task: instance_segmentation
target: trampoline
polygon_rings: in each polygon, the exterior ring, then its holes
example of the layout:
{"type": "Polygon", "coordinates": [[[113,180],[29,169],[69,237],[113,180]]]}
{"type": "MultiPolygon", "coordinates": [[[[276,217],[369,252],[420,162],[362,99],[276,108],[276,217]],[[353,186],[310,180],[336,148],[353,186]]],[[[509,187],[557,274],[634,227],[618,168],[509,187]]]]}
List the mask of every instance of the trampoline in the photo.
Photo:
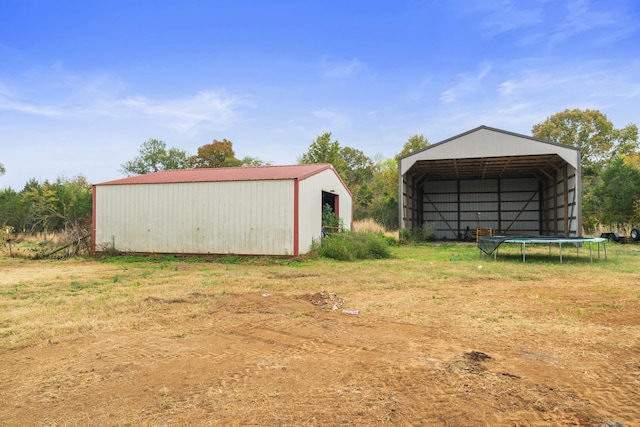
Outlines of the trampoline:
{"type": "Polygon", "coordinates": [[[562,244],[571,244],[576,247],[577,255],[580,247],[584,244],[589,244],[589,249],[590,261],[593,262],[593,244],[597,242],[597,257],[600,258],[600,244],[603,243],[604,255],[605,261],[607,258],[606,239],[601,237],[562,237],[540,236],[491,236],[478,238],[478,248],[487,255],[493,254],[495,259],[497,259],[498,248],[503,244],[519,244],[522,256],[522,261],[526,263],[526,251],[527,245],[541,245],[539,244],[549,245],[549,253],[551,253],[551,246],[557,244],[559,248],[559,253],[560,263],[564,262],[563,261],[562,244]]]}

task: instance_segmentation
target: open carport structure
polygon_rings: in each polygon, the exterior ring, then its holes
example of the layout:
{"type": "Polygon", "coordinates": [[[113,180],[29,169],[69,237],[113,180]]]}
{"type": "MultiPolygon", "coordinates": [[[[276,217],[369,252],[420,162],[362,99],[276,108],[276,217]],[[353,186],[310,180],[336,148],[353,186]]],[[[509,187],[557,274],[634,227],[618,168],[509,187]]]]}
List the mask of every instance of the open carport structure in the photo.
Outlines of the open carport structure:
{"type": "Polygon", "coordinates": [[[478,230],[490,230],[491,234],[522,236],[578,236],[581,232],[581,220],[580,151],[575,148],[485,126],[481,126],[428,147],[399,159],[399,215],[401,228],[429,227],[438,239],[459,239],[472,238],[478,230]]]}

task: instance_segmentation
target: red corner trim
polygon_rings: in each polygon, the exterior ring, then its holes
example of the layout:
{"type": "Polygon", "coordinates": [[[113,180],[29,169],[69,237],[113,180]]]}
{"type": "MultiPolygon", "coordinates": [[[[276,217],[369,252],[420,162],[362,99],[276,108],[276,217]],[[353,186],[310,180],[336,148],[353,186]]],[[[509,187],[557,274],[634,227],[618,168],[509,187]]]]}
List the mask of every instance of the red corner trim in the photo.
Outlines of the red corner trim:
{"type": "Polygon", "coordinates": [[[293,248],[294,256],[299,256],[299,181],[296,177],[294,180],[294,208],[293,229],[294,227],[293,234],[293,248]]]}
{"type": "Polygon", "coordinates": [[[91,230],[92,237],[92,252],[94,252],[95,254],[96,248],[96,185],[92,185],[92,232],[91,230]]]}

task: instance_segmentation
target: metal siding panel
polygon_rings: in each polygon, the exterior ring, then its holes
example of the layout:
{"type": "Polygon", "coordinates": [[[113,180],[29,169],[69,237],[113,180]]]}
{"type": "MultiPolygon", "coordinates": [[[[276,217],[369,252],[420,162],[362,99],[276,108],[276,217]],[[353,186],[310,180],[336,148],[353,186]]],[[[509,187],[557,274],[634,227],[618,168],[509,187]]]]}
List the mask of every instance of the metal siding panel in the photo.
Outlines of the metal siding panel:
{"type": "Polygon", "coordinates": [[[502,212],[502,221],[513,221],[515,220],[520,221],[527,221],[538,222],[538,211],[517,211],[515,212],[502,212]]]}
{"type": "Polygon", "coordinates": [[[525,202],[531,200],[538,200],[537,190],[533,191],[528,190],[526,191],[505,193],[504,191],[501,195],[501,200],[503,203],[508,202],[525,202]]]}
{"type": "Polygon", "coordinates": [[[517,211],[524,211],[539,212],[539,204],[537,200],[533,200],[530,202],[502,202],[502,212],[517,211]]]}
{"type": "Polygon", "coordinates": [[[498,199],[498,193],[466,193],[460,195],[460,201],[464,203],[489,202],[496,202],[498,199]]]}
{"type": "Polygon", "coordinates": [[[352,198],[348,190],[333,170],[326,170],[300,181],[299,188],[300,192],[299,225],[299,240],[300,244],[299,249],[301,254],[307,253],[310,249],[313,241],[319,239],[321,235],[322,223],[322,191],[338,194],[339,200],[339,213],[341,221],[346,229],[350,229],[352,221],[353,203],[352,198]]]}
{"type": "Polygon", "coordinates": [[[455,203],[456,201],[456,195],[454,194],[440,194],[430,193],[432,194],[427,193],[427,199],[428,199],[427,203],[430,203],[429,202],[438,204],[439,203],[444,203],[448,202],[451,203],[455,203]]]}
{"type": "Polygon", "coordinates": [[[505,179],[500,182],[501,191],[505,192],[518,191],[538,191],[538,181],[534,178],[518,178],[516,179],[505,179]]]}
{"type": "Polygon", "coordinates": [[[497,186],[497,180],[489,179],[491,180],[466,180],[460,181],[460,192],[496,192],[498,187],[497,186]]]}
{"type": "Polygon", "coordinates": [[[455,203],[425,203],[423,207],[423,211],[427,212],[430,211],[438,212],[438,211],[442,212],[443,211],[457,211],[457,204],[455,203]]]}
{"type": "Polygon", "coordinates": [[[477,226],[488,226],[483,223],[489,221],[498,221],[498,212],[481,212],[479,216],[477,212],[463,212],[460,216],[462,221],[468,221],[477,223],[476,227],[477,226]]]}
{"type": "Polygon", "coordinates": [[[224,188],[224,199],[216,198],[215,203],[222,207],[215,229],[210,231],[217,232],[220,244],[219,248],[222,253],[259,254],[290,255],[293,251],[293,181],[244,181],[244,182],[215,183],[224,188]]]}
{"type": "Polygon", "coordinates": [[[429,181],[424,183],[423,187],[425,192],[429,194],[448,193],[455,193],[457,190],[457,181],[429,181]]]}
{"type": "Polygon", "coordinates": [[[457,201],[457,186],[455,181],[448,181],[442,186],[435,182],[425,184],[424,189],[426,197],[423,206],[423,222],[434,222],[438,231],[436,235],[441,238],[455,238],[443,218],[447,219],[448,225],[457,232],[459,226],[462,232],[468,227],[473,230],[477,227],[490,227],[497,231],[499,227],[509,227],[510,234],[517,233],[535,234],[539,233],[539,218],[538,181],[534,178],[518,178],[501,180],[472,180],[460,181],[460,202],[457,201]],[[460,208],[459,223],[457,213],[458,207],[460,208]]]}
{"type": "Polygon", "coordinates": [[[466,203],[461,206],[461,210],[466,211],[477,212],[486,213],[494,212],[498,210],[498,202],[487,202],[483,203],[477,202],[472,203],[466,203]]]}
{"type": "Polygon", "coordinates": [[[111,235],[116,236],[116,249],[125,251],[181,253],[223,253],[285,255],[292,254],[293,213],[292,208],[293,202],[292,181],[258,181],[103,186],[97,186],[96,239],[98,245],[111,242],[111,235]]]}

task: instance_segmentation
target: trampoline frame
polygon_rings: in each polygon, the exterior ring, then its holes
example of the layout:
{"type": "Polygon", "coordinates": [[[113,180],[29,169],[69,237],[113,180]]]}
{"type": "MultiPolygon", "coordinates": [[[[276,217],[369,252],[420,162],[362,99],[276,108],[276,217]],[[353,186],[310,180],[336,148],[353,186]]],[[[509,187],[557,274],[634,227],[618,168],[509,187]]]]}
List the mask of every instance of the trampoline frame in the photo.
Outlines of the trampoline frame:
{"type": "MultiPolygon", "coordinates": [[[[480,247],[481,243],[488,242],[492,242],[497,245],[493,251],[494,260],[497,260],[497,254],[499,246],[503,243],[512,243],[521,245],[522,262],[526,262],[526,248],[527,244],[549,244],[549,253],[551,253],[551,245],[557,243],[559,247],[559,251],[560,263],[563,263],[562,243],[570,243],[576,245],[577,257],[579,253],[580,246],[584,243],[589,243],[590,262],[593,263],[593,243],[597,243],[597,258],[600,259],[600,243],[603,243],[605,262],[608,258],[606,244],[607,239],[600,237],[577,237],[573,238],[561,237],[548,237],[540,236],[536,237],[518,236],[509,237],[503,236],[494,236],[492,237],[481,237],[478,242],[478,246],[481,252],[486,252],[480,247]]],[[[491,253],[486,254],[491,256],[491,253]]]]}

